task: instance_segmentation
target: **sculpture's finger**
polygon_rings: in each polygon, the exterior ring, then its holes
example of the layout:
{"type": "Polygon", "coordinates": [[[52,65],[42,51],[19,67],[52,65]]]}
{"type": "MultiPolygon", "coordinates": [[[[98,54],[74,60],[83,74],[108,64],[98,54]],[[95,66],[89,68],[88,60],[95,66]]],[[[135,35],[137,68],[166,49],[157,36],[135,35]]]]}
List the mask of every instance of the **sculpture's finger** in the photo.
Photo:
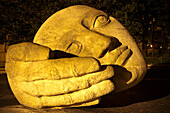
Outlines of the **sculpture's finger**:
{"type": "Polygon", "coordinates": [[[50,80],[48,79],[54,80],[66,78],[79,76],[97,71],[100,69],[100,65],[98,61],[96,59],[92,58],[84,58],[77,57],[73,58],[68,58],[49,60],[33,62],[21,62],[15,61],[8,63],[6,63],[6,71],[9,75],[9,77],[13,77],[17,78],[18,76],[18,81],[28,81],[43,80],[45,79],[50,80]]]}
{"type": "MultiPolygon", "coordinates": [[[[34,108],[40,108],[44,107],[42,105],[41,97],[38,97],[30,95],[20,90],[18,90],[19,88],[19,86],[18,86],[16,81],[15,80],[11,80],[9,77],[8,79],[12,89],[15,96],[19,102],[20,103],[23,105],[34,108]]],[[[50,106],[53,107],[54,109],[58,109],[70,107],[77,107],[86,106],[95,105],[99,103],[100,99],[101,98],[96,98],[89,101],[80,103],[78,103],[73,105],[67,106],[58,106],[60,107],[50,106]]]]}
{"type": "Polygon", "coordinates": [[[78,103],[86,102],[102,96],[111,92],[114,90],[114,85],[110,80],[107,80],[103,81],[94,85],[93,85],[89,88],[75,92],[66,94],[65,95],[53,96],[44,96],[40,97],[41,99],[42,105],[43,107],[48,106],[59,106],[72,105],[78,103]]]}
{"type": "Polygon", "coordinates": [[[118,54],[118,57],[121,53],[122,55],[122,51],[123,53],[127,48],[127,46],[122,45],[118,47],[109,53],[114,54],[118,54]]]}
{"type": "Polygon", "coordinates": [[[40,98],[33,96],[30,95],[25,93],[20,90],[19,91],[19,87],[17,83],[19,81],[14,80],[16,79],[11,79],[8,74],[8,81],[13,92],[13,93],[18,101],[19,101],[20,104],[30,107],[35,108],[42,108],[42,106],[40,98]]]}
{"type": "Polygon", "coordinates": [[[104,57],[100,58],[99,57],[99,62],[100,60],[101,65],[106,65],[115,64],[115,63],[118,58],[127,48],[127,46],[121,45],[121,46],[109,52],[109,50],[104,57]]]}
{"type": "Polygon", "coordinates": [[[79,107],[90,106],[99,104],[99,103],[101,99],[99,98],[95,99],[93,99],[89,101],[81,103],[74,104],[72,105],[62,106],[56,107],[58,106],[54,107],[51,107],[51,109],[60,109],[74,107],[79,107]]]}
{"type": "Polygon", "coordinates": [[[22,82],[17,85],[19,85],[21,90],[31,95],[37,96],[48,95],[57,95],[69,93],[75,91],[81,90],[89,87],[94,84],[98,83],[102,81],[110,78],[114,75],[114,71],[112,66],[106,66],[108,67],[104,70],[99,72],[87,74],[87,75],[79,77],[75,77],[66,79],[56,80],[41,80],[29,82],[22,82]]]}
{"type": "Polygon", "coordinates": [[[124,64],[125,62],[130,56],[132,54],[130,49],[128,49],[124,51],[118,58],[115,63],[115,65],[120,65],[120,66],[124,64]]]}

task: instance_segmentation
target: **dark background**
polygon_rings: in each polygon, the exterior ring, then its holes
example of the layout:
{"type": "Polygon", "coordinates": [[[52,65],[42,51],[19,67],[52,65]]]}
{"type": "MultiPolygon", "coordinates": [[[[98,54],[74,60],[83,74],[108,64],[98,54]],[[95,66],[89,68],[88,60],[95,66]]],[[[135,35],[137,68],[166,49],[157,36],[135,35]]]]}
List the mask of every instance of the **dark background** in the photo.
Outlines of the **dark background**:
{"type": "Polygon", "coordinates": [[[44,21],[54,13],[60,10],[69,6],[76,5],[87,5],[103,11],[114,17],[120,21],[128,30],[131,34],[131,35],[135,37],[136,41],[143,40],[149,41],[151,37],[150,35],[153,30],[154,29],[155,34],[158,39],[162,37],[167,38],[169,35],[169,4],[169,0],[0,0],[0,37],[0,42],[8,41],[10,45],[11,44],[26,41],[32,41],[35,34],[44,21]],[[154,23],[154,28],[152,26],[154,23]]]}
{"type": "Polygon", "coordinates": [[[152,60],[148,59],[149,64],[154,64],[149,67],[146,75],[142,82],[135,86],[125,91],[115,94],[111,94],[103,96],[100,104],[95,106],[82,108],[76,108],[60,110],[37,110],[25,107],[19,104],[12,93],[9,86],[4,69],[2,73],[0,73],[0,113],[15,113],[40,112],[77,113],[79,112],[84,113],[108,113],[112,112],[117,113],[128,113],[132,112],[137,113],[170,113],[170,75],[169,77],[170,69],[170,64],[167,63],[167,59],[164,64],[158,64],[159,62],[154,63],[154,61],[159,61],[159,59],[163,62],[162,56],[169,58],[170,54],[168,47],[170,42],[169,13],[169,0],[0,0],[0,43],[9,45],[13,44],[27,41],[32,42],[35,34],[44,21],[54,13],[60,10],[69,6],[82,4],[90,6],[103,11],[114,17],[120,21],[128,30],[135,39],[145,56],[152,56],[152,60]],[[156,55],[156,51],[161,51],[162,52],[156,55]],[[153,55],[153,49],[155,53],[153,55]],[[157,58],[154,56],[160,56],[157,58]],[[156,59],[152,61],[155,57],[156,59]],[[150,47],[153,45],[153,48],[150,47]]]}

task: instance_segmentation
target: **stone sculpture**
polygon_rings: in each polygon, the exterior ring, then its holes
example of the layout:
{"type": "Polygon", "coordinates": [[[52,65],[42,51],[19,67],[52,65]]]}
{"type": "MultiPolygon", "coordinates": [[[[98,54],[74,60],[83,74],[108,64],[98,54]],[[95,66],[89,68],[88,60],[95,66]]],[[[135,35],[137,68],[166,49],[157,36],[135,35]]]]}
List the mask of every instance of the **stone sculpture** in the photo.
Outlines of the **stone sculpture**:
{"type": "Polygon", "coordinates": [[[99,10],[83,5],[78,5],[69,7],[57,12],[46,20],[35,35],[33,43],[28,42],[17,44],[10,46],[7,52],[6,70],[10,86],[18,101],[23,105],[34,108],[51,107],[62,108],[67,107],[88,106],[98,104],[100,100],[100,97],[113,91],[116,93],[134,86],[142,80],[146,72],[146,64],[134,40],[125,28],[114,18],[99,10]],[[59,51],[74,56],[67,58],[63,58],[61,57],[50,59],[52,54],[57,49],[55,56],[59,56],[59,51]]]}

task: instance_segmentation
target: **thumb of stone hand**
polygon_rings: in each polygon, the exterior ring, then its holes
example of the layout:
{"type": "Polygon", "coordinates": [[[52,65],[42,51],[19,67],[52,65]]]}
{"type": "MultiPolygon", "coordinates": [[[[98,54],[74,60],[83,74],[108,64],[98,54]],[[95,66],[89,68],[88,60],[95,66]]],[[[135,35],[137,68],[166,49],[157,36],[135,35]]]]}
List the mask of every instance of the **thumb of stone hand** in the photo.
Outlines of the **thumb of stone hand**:
{"type": "Polygon", "coordinates": [[[29,42],[23,42],[25,43],[21,43],[12,45],[8,48],[6,60],[7,62],[14,61],[22,61],[26,62],[29,61],[38,61],[45,60],[49,58],[49,52],[51,50],[47,47],[39,45],[29,42]]]}

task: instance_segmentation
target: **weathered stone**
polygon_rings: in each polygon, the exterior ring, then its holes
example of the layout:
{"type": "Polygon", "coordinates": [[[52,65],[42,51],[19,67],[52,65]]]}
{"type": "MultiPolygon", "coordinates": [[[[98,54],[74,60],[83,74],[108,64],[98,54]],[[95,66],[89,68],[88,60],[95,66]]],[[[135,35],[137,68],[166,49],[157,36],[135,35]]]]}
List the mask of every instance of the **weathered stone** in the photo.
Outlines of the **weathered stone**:
{"type": "Polygon", "coordinates": [[[17,44],[13,45],[8,48],[8,51],[6,59],[7,62],[14,61],[26,61],[24,62],[31,61],[36,61],[47,60],[49,57],[49,50],[51,50],[47,47],[42,46],[28,42],[24,42],[26,43],[17,44]]]}
{"type": "Polygon", "coordinates": [[[8,75],[9,83],[14,94],[20,103],[26,106],[35,108],[50,107],[60,108],[71,107],[86,106],[98,104],[100,97],[113,91],[118,92],[129,88],[140,82],[143,78],[146,72],[146,64],[137,45],[126,29],[114,18],[103,12],[90,7],[82,5],[78,5],[69,7],[57,12],[45,21],[36,34],[33,43],[23,43],[11,46],[7,53],[6,71],[8,75]],[[58,50],[78,56],[71,58],[65,58],[49,59],[51,50],[58,50]]]}
{"type": "Polygon", "coordinates": [[[110,78],[114,75],[114,69],[110,66],[105,67],[101,71],[101,67],[98,61],[93,58],[78,57],[72,58],[48,59],[49,53],[49,48],[30,43],[21,43],[19,44],[13,45],[9,47],[7,55],[6,67],[6,71],[8,76],[9,83],[14,94],[20,103],[26,106],[36,108],[40,108],[50,106],[58,106],[58,108],[85,106],[87,106],[99,103],[99,95],[104,95],[110,92],[114,89],[113,82],[106,80],[110,78]],[[43,53],[35,56],[36,52],[43,53]],[[78,99],[77,95],[81,95],[81,99],[78,99]],[[96,89],[96,85],[101,86],[96,89]],[[18,56],[23,53],[22,57],[18,56]],[[52,100],[59,100],[55,101],[52,100]],[[107,88],[104,87],[107,86],[107,88]],[[15,50],[15,55],[14,53],[15,50]]]}

